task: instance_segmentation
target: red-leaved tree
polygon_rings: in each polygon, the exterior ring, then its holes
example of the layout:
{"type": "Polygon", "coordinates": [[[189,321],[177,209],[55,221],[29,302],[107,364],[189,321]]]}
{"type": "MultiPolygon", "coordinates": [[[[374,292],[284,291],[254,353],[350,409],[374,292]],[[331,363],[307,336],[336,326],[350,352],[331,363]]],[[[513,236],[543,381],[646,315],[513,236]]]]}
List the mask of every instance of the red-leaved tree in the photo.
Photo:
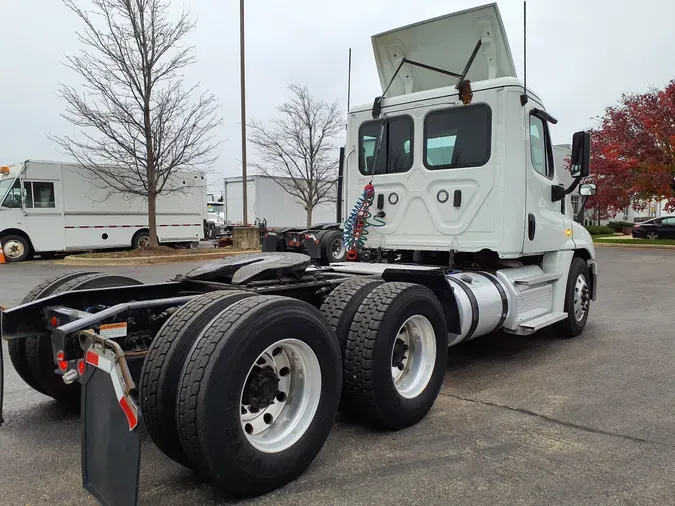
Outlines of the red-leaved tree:
{"type": "Polygon", "coordinates": [[[598,194],[589,200],[588,206],[596,209],[601,219],[611,216],[630,206],[637,210],[644,210],[652,199],[667,200],[666,211],[675,210],[675,80],[671,80],[664,90],[651,89],[644,93],[623,94],[617,104],[606,109],[598,127],[592,131],[592,180],[598,184],[598,194]]]}

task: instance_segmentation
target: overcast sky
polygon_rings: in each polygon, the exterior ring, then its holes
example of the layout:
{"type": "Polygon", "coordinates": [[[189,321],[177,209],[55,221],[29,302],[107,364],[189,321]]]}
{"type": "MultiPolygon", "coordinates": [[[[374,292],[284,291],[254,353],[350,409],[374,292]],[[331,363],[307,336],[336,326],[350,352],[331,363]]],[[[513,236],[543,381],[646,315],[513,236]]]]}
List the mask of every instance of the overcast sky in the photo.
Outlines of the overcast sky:
{"type": "MultiPolygon", "coordinates": [[[[675,76],[674,54],[675,46],[675,0],[529,0],[528,5],[528,85],[543,99],[548,111],[560,121],[552,130],[554,143],[569,143],[573,132],[586,127],[625,91],[640,91],[651,85],[662,86],[675,76]]],[[[346,107],[347,63],[348,48],[353,50],[352,103],[369,103],[381,92],[372,52],[370,35],[440,15],[489,2],[472,0],[283,0],[248,0],[246,14],[247,111],[249,118],[264,119],[275,113],[274,107],[288,98],[287,86],[292,82],[308,86],[315,96],[330,101],[337,99],[346,107]]],[[[64,54],[76,54],[78,21],[58,0],[0,0],[0,165],[30,159],[63,159],[45,133],[70,133],[73,127],[60,117],[64,104],[56,95],[58,82],[69,83],[76,79],[72,72],[62,65],[64,54]]],[[[199,22],[189,41],[195,45],[199,62],[188,70],[189,79],[199,82],[219,97],[224,122],[218,134],[223,141],[216,171],[222,176],[238,175],[241,171],[239,89],[239,2],[235,0],[175,1],[176,10],[186,5],[199,22]]],[[[498,0],[518,75],[523,78],[522,0],[498,0]]]]}

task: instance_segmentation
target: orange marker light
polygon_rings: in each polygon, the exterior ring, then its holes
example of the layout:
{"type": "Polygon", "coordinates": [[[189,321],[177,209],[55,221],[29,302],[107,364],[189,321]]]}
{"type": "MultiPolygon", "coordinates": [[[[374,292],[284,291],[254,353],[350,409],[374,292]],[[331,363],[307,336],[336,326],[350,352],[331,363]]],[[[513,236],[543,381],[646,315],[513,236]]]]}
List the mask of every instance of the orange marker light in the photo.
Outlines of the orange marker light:
{"type": "Polygon", "coordinates": [[[572,236],[572,229],[566,229],[565,233],[567,237],[568,237],[572,236]]]}

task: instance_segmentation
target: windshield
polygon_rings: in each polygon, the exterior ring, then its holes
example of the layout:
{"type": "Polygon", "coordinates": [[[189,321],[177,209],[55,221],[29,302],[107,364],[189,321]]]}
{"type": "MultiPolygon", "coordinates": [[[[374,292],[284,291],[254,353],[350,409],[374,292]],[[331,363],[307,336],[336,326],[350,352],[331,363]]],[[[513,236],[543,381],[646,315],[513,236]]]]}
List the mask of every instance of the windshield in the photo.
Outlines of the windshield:
{"type": "MultiPolygon", "coordinates": [[[[9,179],[4,179],[0,180],[0,202],[3,205],[7,206],[5,203],[3,201],[6,194],[11,187],[15,180],[16,179],[13,178],[9,179]]],[[[8,206],[9,207],[14,207],[12,206],[8,206]]]]}
{"type": "Polygon", "coordinates": [[[208,203],[207,206],[208,212],[211,213],[223,212],[224,207],[224,203],[208,203]]]}

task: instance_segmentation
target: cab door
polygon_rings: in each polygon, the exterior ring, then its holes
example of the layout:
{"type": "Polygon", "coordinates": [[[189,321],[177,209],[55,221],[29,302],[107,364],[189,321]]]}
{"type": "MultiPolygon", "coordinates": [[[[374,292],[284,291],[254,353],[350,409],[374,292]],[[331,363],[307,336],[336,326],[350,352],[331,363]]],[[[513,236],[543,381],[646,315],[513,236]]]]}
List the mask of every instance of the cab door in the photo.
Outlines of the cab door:
{"type": "Polygon", "coordinates": [[[65,249],[65,238],[64,221],[62,209],[61,186],[58,181],[50,180],[42,180],[24,179],[22,183],[23,187],[23,198],[24,224],[36,252],[53,251],[59,251],[65,249]]]}
{"type": "Polygon", "coordinates": [[[523,254],[534,254],[557,250],[561,248],[565,239],[563,218],[560,201],[554,202],[552,196],[552,187],[560,184],[556,173],[550,136],[548,122],[538,115],[536,110],[531,109],[526,119],[526,140],[527,158],[525,231],[523,247],[523,254]]]}

